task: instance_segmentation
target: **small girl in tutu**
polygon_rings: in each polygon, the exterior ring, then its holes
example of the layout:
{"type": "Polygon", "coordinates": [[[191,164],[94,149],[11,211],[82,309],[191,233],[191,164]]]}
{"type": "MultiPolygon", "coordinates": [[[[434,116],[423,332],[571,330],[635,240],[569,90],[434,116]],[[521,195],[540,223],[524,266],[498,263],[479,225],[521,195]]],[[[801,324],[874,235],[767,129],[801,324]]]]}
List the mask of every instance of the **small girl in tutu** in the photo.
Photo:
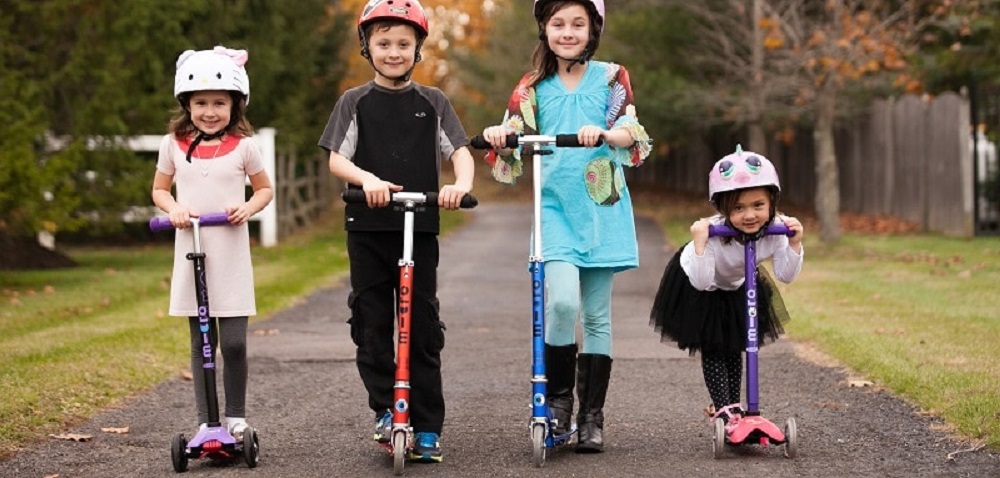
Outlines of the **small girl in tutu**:
{"type": "Polygon", "coordinates": [[[741,399],[742,353],[746,348],[744,244],[749,240],[757,240],[758,328],[760,345],[778,338],[788,317],[778,290],[760,262],[771,258],[776,278],[786,283],[792,282],[800,273],[803,257],[803,227],[798,219],[775,213],[780,193],[779,179],[773,164],[763,156],[737,147],[736,151],[718,161],[709,174],[709,197],[719,214],[693,222],[690,229],[692,238],[667,264],[652,308],[650,324],[661,334],[662,341],[674,342],[692,355],[701,351],[704,379],[713,403],[706,412],[714,418],[722,417],[730,427],[742,417],[741,399]],[[741,234],[735,238],[709,237],[709,226],[721,224],[735,229],[741,234]],[[782,222],[795,234],[791,237],[780,235],[764,235],[766,227],[776,221],[782,222]]]}

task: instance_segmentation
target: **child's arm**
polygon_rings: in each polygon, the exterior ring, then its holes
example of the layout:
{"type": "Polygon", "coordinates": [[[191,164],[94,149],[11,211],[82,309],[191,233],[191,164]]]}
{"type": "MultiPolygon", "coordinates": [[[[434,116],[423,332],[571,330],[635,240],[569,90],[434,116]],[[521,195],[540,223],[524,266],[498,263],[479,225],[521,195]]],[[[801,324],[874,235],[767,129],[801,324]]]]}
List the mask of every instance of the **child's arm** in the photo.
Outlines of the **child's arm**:
{"type": "Polygon", "coordinates": [[[192,212],[185,207],[176,202],[171,192],[171,186],[173,182],[173,175],[168,175],[157,170],[155,173],[152,187],[151,196],[153,203],[160,209],[167,214],[171,223],[175,228],[182,229],[191,227],[190,218],[199,216],[192,212]]]}
{"type": "Polygon", "coordinates": [[[234,225],[239,225],[245,223],[254,215],[262,210],[273,198],[273,188],[270,180],[265,170],[263,170],[258,173],[249,176],[251,186],[253,193],[250,199],[238,206],[226,208],[230,223],[234,225]]]}
{"type": "Polygon", "coordinates": [[[610,146],[618,148],[630,148],[635,142],[631,132],[625,129],[617,128],[609,130],[605,130],[597,126],[587,125],[582,127],[578,132],[578,141],[582,144],[588,147],[596,146],[598,139],[602,139],[610,146]]]}
{"type": "Polygon", "coordinates": [[[454,151],[450,159],[453,165],[454,174],[456,179],[454,184],[444,186],[439,193],[438,202],[439,206],[452,210],[457,209],[460,205],[462,198],[472,190],[474,174],[474,159],[469,151],[467,147],[461,147],[454,151]]]}
{"type": "Polygon", "coordinates": [[[779,215],[778,220],[782,221],[795,234],[791,237],[787,238],[783,236],[771,236],[778,238],[783,241],[787,241],[787,247],[782,246],[775,250],[773,257],[773,264],[775,277],[779,280],[785,283],[790,283],[795,280],[801,271],[804,250],[802,245],[803,227],[800,221],[793,217],[779,215]]]}
{"type": "Polygon", "coordinates": [[[692,287],[698,290],[708,290],[712,285],[715,278],[715,258],[713,253],[707,251],[707,245],[709,234],[709,227],[710,223],[708,219],[702,218],[692,224],[690,229],[692,237],[691,243],[686,246],[681,258],[681,264],[688,276],[692,287]]]}
{"type": "Polygon", "coordinates": [[[341,154],[331,151],[329,165],[330,170],[333,175],[348,183],[360,186],[365,192],[368,206],[372,208],[387,206],[391,199],[391,192],[400,191],[404,187],[380,179],[375,175],[359,167],[341,154]]]}

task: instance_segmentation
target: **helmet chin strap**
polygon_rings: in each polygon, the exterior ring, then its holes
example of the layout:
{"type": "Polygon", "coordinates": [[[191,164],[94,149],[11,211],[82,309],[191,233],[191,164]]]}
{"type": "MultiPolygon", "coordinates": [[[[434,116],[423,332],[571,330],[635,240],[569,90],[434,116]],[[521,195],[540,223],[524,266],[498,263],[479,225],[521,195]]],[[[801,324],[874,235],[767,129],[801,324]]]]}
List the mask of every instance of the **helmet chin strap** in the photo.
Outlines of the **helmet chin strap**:
{"type": "Polygon", "coordinates": [[[186,154],[186,159],[188,163],[192,163],[191,157],[192,153],[201,142],[205,140],[211,140],[215,139],[220,138],[225,135],[227,129],[223,129],[215,133],[209,134],[205,133],[199,129],[198,134],[191,144],[186,154]]]}

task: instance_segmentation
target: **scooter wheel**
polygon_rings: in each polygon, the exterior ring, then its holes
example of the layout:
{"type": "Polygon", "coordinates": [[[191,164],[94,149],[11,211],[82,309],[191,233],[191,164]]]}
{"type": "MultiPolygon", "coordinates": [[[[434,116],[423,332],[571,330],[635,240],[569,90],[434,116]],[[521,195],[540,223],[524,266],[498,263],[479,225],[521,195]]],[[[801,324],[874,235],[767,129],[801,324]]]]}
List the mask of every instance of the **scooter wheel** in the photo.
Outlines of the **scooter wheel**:
{"type": "Polygon", "coordinates": [[[726,435],[725,426],[725,421],[721,418],[716,418],[713,422],[713,437],[712,446],[714,459],[718,459],[722,457],[725,447],[725,439],[726,435]]]}
{"type": "Polygon", "coordinates": [[[404,431],[398,431],[393,433],[392,438],[392,448],[394,471],[394,475],[402,475],[404,471],[405,460],[407,453],[407,433],[404,431]]]}
{"type": "Polygon", "coordinates": [[[187,471],[188,467],[188,457],[186,453],[187,442],[186,437],[182,434],[178,434],[173,438],[171,449],[171,455],[173,467],[176,472],[181,473],[187,471]]]}
{"type": "Polygon", "coordinates": [[[259,462],[259,441],[257,433],[253,428],[249,426],[245,428],[243,435],[243,456],[248,468],[256,468],[259,462]]]}
{"type": "Polygon", "coordinates": [[[787,458],[792,459],[796,457],[797,451],[797,427],[795,418],[791,417],[786,420],[784,431],[786,440],[784,446],[784,456],[787,458]]]}
{"type": "Polygon", "coordinates": [[[546,427],[542,424],[534,424],[531,429],[531,433],[533,452],[533,462],[536,467],[540,467],[544,466],[546,457],[545,434],[546,427]]]}

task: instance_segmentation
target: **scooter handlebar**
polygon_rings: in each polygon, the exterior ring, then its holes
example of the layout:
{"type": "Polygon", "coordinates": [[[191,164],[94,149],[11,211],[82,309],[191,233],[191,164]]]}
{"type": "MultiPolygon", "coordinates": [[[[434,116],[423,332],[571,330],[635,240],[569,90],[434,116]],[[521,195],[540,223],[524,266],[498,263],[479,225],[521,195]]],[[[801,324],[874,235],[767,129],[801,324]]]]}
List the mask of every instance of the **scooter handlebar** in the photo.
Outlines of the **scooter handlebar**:
{"type": "MultiPolygon", "coordinates": [[[[709,225],[709,237],[734,237],[740,234],[738,230],[725,225],[709,225]]],[[[789,237],[794,236],[794,232],[789,229],[784,223],[773,223],[765,230],[765,235],[784,235],[789,237]]]]}
{"type": "MultiPolygon", "coordinates": [[[[418,204],[434,207],[438,207],[438,192],[417,193],[401,191],[392,193],[391,202],[402,203],[408,201],[413,201],[418,204]]],[[[348,189],[343,192],[341,196],[345,202],[350,203],[363,204],[368,202],[364,191],[359,189],[348,189]]],[[[463,197],[460,203],[460,208],[467,209],[472,209],[478,205],[478,201],[476,197],[467,193],[463,197]]]]}
{"type": "MultiPolygon", "coordinates": [[[[208,226],[229,225],[229,215],[225,212],[215,212],[213,213],[207,213],[192,219],[198,221],[200,226],[208,226]]],[[[159,232],[175,228],[167,216],[157,216],[150,219],[149,224],[151,231],[155,232],[159,232]]]]}
{"type": "MultiPolygon", "coordinates": [[[[580,143],[576,134],[540,135],[520,135],[511,134],[506,137],[506,142],[505,146],[508,148],[515,148],[520,145],[531,144],[554,144],[558,147],[585,147],[580,143]]],[[[493,149],[492,145],[480,135],[470,138],[470,145],[476,149],[493,149]]],[[[600,139],[595,146],[603,145],[603,139],[600,139]]]]}

